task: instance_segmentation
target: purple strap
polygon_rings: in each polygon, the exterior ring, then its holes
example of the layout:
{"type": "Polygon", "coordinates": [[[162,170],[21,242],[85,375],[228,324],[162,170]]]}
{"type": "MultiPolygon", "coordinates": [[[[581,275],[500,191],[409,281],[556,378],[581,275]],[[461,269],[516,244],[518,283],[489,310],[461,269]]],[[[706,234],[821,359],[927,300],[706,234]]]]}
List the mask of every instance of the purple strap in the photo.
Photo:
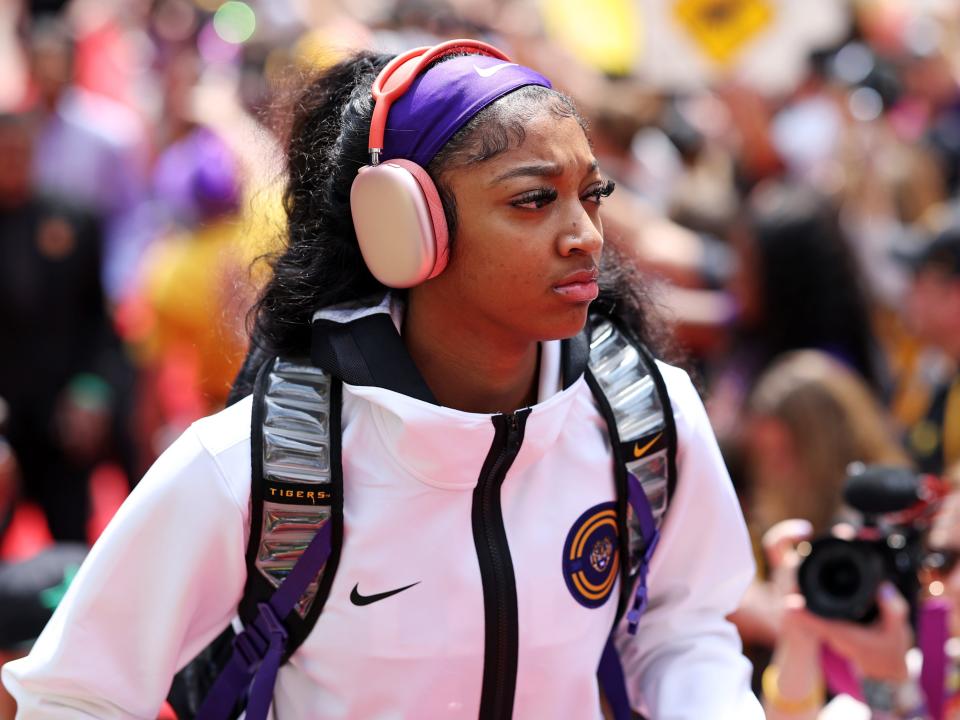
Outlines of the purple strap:
{"type": "MultiPolygon", "coordinates": [[[[628,622],[628,632],[632,635],[636,634],[639,621],[648,604],[648,596],[646,581],[649,563],[659,539],[659,532],[646,495],[638,479],[631,473],[627,471],[628,501],[639,522],[642,536],[645,542],[645,552],[639,569],[633,604],[627,614],[628,622]]],[[[599,680],[615,720],[630,720],[633,716],[626,687],[625,676],[611,635],[608,640],[602,654],[598,669],[599,680]]]]}
{"type": "Polygon", "coordinates": [[[602,654],[598,670],[598,677],[613,716],[614,720],[631,720],[632,712],[626,688],[626,683],[623,669],[611,635],[608,640],[602,654]]]}
{"type": "Polygon", "coordinates": [[[645,550],[639,569],[633,605],[627,614],[628,624],[628,632],[632,635],[636,634],[639,621],[648,604],[647,575],[651,558],[659,540],[660,535],[647,498],[640,482],[633,473],[627,472],[628,496],[628,501],[636,516],[640,525],[641,533],[645,543],[645,550]]]}
{"type": "Polygon", "coordinates": [[[942,720],[944,711],[947,663],[945,646],[949,636],[949,605],[942,598],[930,598],[923,601],[920,607],[918,623],[918,641],[922,656],[922,665],[920,683],[926,702],[927,713],[931,720],[942,720]]]}
{"type": "Polygon", "coordinates": [[[267,602],[258,604],[259,613],[253,622],[233,639],[233,652],[197,713],[197,720],[226,720],[232,716],[234,709],[249,689],[246,713],[247,720],[265,720],[273,697],[273,688],[286,645],[287,633],[282,621],[293,609],[326,562],[331,553],[332,524],[329,520],[316,534],[288,575],[267,602]]]}

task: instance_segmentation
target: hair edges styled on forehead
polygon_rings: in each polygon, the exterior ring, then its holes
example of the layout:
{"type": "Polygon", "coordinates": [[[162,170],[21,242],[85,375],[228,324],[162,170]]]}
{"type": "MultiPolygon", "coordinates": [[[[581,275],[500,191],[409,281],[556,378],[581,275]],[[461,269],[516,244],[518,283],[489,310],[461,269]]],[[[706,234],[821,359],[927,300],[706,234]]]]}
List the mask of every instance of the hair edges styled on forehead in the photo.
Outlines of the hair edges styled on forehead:
{"type": "MultiPolygon", "coordinates": [[[[537,85],[522,86],[499,98],[484,108],[455,133],[431,161],[426,168],[436,185],[442,201],[451,242],[450,251],[454,253],[454,240],[458,223],[456,199],[444,181],[444,173],[455,168],[484,162],[511,148],[522,144],[526,136],[526,126],[541,113],[548,112],[558,119],[573,118],[586,131],[588,126],[571,98],[557,90],[537,85]]],[[[439,60],[441,62],[457,55],[452,55],[439,60]]]]}

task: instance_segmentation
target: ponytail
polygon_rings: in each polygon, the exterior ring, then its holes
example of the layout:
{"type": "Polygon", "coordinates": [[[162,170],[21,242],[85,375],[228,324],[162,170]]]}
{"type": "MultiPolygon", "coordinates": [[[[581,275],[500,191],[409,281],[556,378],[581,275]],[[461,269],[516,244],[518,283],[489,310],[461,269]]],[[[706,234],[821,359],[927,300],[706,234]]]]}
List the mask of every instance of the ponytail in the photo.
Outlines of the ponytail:
{"type": "Polygon", "coordinates": [[[387,290],[366,269],[357,243],[349,203],[350,186],[359,168],[367,163],[367,145],[373,105],[370,87],[390,56],[360,52],[326,70],[300,93],[295,102],[286,155],[288,182],[284,195],[288,240],[287,248],[274,261],[273,275],[254,308],[255,317],[252,343],[271,355],[306,355],[309,349],[311,315],[317,308],[350,301],[387,290]]]}

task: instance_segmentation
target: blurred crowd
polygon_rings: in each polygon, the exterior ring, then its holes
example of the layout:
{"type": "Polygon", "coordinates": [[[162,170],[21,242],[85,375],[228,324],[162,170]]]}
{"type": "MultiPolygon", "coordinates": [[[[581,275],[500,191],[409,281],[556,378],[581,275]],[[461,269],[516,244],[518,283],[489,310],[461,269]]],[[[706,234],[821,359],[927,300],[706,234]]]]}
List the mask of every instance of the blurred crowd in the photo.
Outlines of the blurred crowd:
{"type": "MultiPolygon", "coordinates": [[[[917,602],[948,600],[960,631],[960,575],[922,573],[918,598],[904,603],[903,588],[881,587],[875,625],[826,622],[807,611],[797,593],[796,568],[814,536],[847,532],[863,521],[841,492],[852,463],[901,467],[943,482],[923,543],[960,551],[960,506],[953,514],[950,479],[960,475],[960,4],[949,0],[740,0],[608,0],[586,4],[524,0],[249,0],[0,0],[0,341],[0,661],[27,648],[100,529],[149,464],[192,421],[222,407],[246,349],[247,313],[267,270],[264,259],[283,242],[282,167],[284,104],[299,81],[356,47],[395,51],[457,37],[485,38],[546,75],[575,99],[589,122],[599,164],[619,188],[605,205],[605,231],[654,294],[663,355],[688,367],[699,383],[756,545],[758,578],[735,617],[771,717],[830,717],[857,716],[854,703],[873,699],[832,682],[825,653],[837,656],[855,678],[900,686],[910,682],[909,648],[916,643],[917,602]],[[821,10],[820,25],[794,19],[821,10]]],[[[941,710],[913,701],[914,717],[960,717],[941,710]]]]}

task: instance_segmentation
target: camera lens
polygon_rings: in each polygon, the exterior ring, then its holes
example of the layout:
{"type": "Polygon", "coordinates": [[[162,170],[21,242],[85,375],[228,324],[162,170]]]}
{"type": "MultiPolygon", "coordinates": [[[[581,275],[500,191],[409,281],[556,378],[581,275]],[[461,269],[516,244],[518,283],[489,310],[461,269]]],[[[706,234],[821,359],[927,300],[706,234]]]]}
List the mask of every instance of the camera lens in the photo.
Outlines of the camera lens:
{"type": "Polygon", "coordinates": [[[798,582],[809,610],[824,617],[863,622],[869,621],[876,612],[875,593],[883,577],[884,559],[872,543],[857,540],[847,541],[832,537],[817,539],[812,543],[811,552],[801,565],[798,574],[798,582]]]}
{"type": "Polygon", "coordinates": [[[862,583],[862,578],[858,565],[849,557],[833,557],[825,561],[820,572],[820,583],[824,591],[834,598],[850,598],[855,596],[862,583]]]}

